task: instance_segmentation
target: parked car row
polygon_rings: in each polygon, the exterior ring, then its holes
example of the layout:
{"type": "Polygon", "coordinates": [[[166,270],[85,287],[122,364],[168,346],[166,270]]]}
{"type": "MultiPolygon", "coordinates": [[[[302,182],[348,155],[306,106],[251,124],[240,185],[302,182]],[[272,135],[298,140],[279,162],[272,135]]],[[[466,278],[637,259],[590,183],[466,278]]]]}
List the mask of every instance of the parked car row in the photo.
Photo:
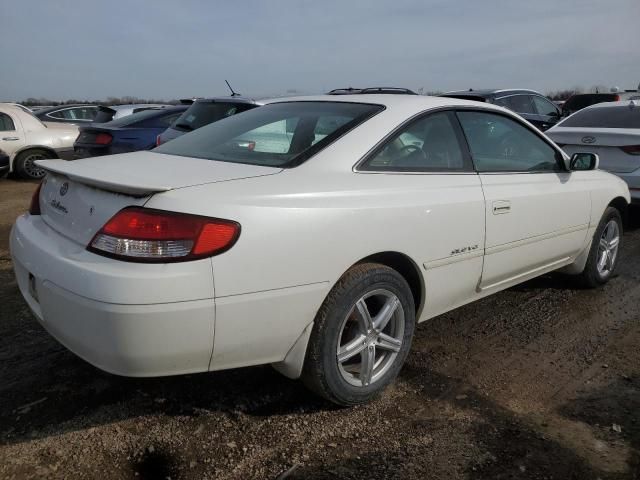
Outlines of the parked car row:
{"type": "MultiPolygon", "coordinates": [[[[205,98],[183,101],[182,105],[143,104],[106,107],[90,105],[68,105],[40,110],[34,115],[42,120],[45,127],[57,127],[45,131],[30,118],[24,122],[31,125],[28,139],[25,129],[22,137],[17,133],[20,127],[13,130],[2,130],[20,124],[19,120],[10,118],[12,112],[4,112],[5,120],[0,123],[0,130],[17,134],[3,137],[0,147],[4,144],[9,156],[9,166],[0,166],[0,172],[11,170],[24,177],[39,178],[45,173],[32,162],[47,158],[83,158],[150,149],[216,121],[267,104],[269,100],[258,101],[234,95],[230,97],[205,98]],[[80,126],[71,150],[69,143],[77,127],[68,122],[83,122],[87,126],[80,126]],[[35,131],[41,131],[41,136],[36,136],[35,131]],[[6,142],[15,142],[10,147],[6,142]]],[[[574,95],[560,107],[536,91],[523,89],[471,90],[444,93],[441,97],[469,100],[502,106],[519,114],[540,130],[545,131],[571,153],[584,149],[584,144],[600,154],[600,167],[621,176],[629,184],[634,202],[640,199],[640,143],[637,124],[638,112],[635,101],[611,102],[611,98],[635,98],[639,92],[632,91],[603,94],[574,95]],[[563,118],[562,110],[578,109],[578,113],[563,118]],[[581,108],[588,103],[598,101],[593,107],[581,108]],[[596,136],[593,129],[606,129],[596,136]],[[568,144],[567,135],[573,136],[568,144]]],[[[371,88],[350,88],[331,90],[327,95],[372,95],[377,94],[418,95],[411,90],[393,87],[371,88]]],[[[256,140],[264,146],[265,134],[256,134],[256,139],[244,139],[238,147],[256,149],[256,140]]],[[[35,117],[28,109],[19,105],[6,105],[24,117],[35,117]]],[[[278,143],[270,132],[272,148],[278,143]]],[[[290,133],[293,127],[287,124],[286,131],[290,133]]],[[[418,140],[414,145],[421,146],[418,140]]]]}

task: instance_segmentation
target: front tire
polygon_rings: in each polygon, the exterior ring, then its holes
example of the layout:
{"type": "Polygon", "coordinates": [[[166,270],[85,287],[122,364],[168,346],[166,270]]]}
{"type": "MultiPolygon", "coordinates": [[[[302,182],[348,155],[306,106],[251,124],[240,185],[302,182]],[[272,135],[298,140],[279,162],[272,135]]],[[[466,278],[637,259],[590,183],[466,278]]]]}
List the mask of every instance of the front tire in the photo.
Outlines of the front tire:
{"type": "Polygon", "coordinates": [[[20,178],[27,179],[42,179],[45,175],[45,171],[33,163],[37,160],[50,159],[55,157],[49,152],[42,149],[29,149],[18,154],[15,159],[15,171],[20,178]]]}
{"type": "Polygon", "coordinates": [[[585,267],[580,276],[581,283],[588,288],[594,288],[606,283],[614,274],[618,263],[620,249],[622,245],[622,236],[623,230],[622,219],[620,213],[616,208],[608,207],[605,211],[594,235],[585,267]]]}
{"type": "Polygon", "coordinates": [[[397,376],[409,351],[415,327],[415,304],[410,288],[406,281],[398,272],[382,264],[367,263],[356,265],[347,271],[330,292],[316,316],[306,355],[302,376],[302,380],[308,388],[337,405],[348,406],[366,403],[381,393],[397,376]]]}

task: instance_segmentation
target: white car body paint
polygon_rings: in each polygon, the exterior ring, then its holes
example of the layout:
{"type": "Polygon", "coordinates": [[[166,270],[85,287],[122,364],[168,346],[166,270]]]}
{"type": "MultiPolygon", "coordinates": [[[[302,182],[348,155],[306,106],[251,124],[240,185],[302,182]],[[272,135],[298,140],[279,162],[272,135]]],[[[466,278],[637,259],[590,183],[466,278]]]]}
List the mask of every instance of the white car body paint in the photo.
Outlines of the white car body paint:
{"type": "Polygon", "coordinates": [[[356,262],[382,252],[397,252],[410,260],[420,278],[421,300],[416,318],[422,321],[549,271],[565,267],[579,270],[595,229],[607,205],[617,196],[629,201],[628,187],[616,177],[601,171],[538,174],[416,173],[382,173],[358,171],[357,163],[396,127],[418,114],[442,107],[463,107],[500,112],[522,123],[519,116],[499,107],[454,99],[396,95],[303,97],[299,100],[366,102],[387,107],[295,168],[285,169],[228,163],[143,152],[66,163],[57,161],[38,162],[49,171],[40,199],[42,215],[22,215],[11,233],[11,249],[19,288],[39,321],[57,339],[81,357],[107,371],[128,376],[160,376],[271,363],[288,377],[299,377],[315,315],[334,284],[356,262]],[[114,214],[127,204],[233,220],[241,224],[241,236],[231,249],[217,256],[183,263],[157,264],[128,263],[103,257],[85,250],[93,235],[114,214]],[[511,206],[507,214],[494,214],[493,208],[506,202],[511,206]],[[64,197],[59,194],[65,181],[68,187],[64,197]]]}

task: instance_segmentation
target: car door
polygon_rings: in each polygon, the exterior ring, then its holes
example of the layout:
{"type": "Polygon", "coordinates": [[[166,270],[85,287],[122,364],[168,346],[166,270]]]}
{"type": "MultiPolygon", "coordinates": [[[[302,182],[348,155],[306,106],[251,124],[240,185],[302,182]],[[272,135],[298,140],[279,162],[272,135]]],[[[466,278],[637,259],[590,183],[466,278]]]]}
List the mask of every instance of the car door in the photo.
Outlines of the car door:
{"type": "Polygon", "coordinates": [[[2,150],[11,156],[26,144],[25,136],[21,124],[17,115],[12,115],[8,112],[0,112],[0,150],[2,150]]]}
{"type": "Polygon", "coordinates": [[[560,109],[550,101],[539,95],[532,95],[531,98],[539,117],[540,125],[539,127],[543,132],[555,125],[561,117],[560,109]]]}
{"type": "Polygon", "coordinates": [[[478,290],[485,291],[501,289],[535,275],[570,263],[584,247],[591,209],[589,188],[585,178],[565,170],[561,153],[543,136],[515,118],[498,112],[471,110],[459,110],[457,114],[481,181],[486,203],[486,229],[484,266],[478,290]]]}
{"type": "Polygon", "coordinates": [[[426,295],[421,320],[440,314],[474,299],[482,268],[485,221],[484,214],[485,204],[479,177],[474,170],[462,133],[453,111],[439,111],[422,115],[400,127],[356,168],[359,173],[375,173],[366,179],[368,185],[374,184],[384,192],[395,192],[389,198],[389,204],[401,205],[395,215],[407,220],[406,251],[421,269],[424,277],[426,295]]]}

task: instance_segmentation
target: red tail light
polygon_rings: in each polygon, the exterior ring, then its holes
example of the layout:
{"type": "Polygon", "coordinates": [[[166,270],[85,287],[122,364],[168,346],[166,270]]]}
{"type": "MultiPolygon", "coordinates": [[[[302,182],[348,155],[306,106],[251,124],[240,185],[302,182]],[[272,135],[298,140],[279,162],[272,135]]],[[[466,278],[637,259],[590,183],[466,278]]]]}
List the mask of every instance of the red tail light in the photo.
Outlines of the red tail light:
{"type": "Polygon", "coordinates": [[[161,140],[161,135],[157,135],[156,142],[156,146],[157,146],[161,145],[162,141],[161,140]]]}
{"type": "Polygon", "coordinates": [[[619,147],[626,153],[632,155],[640,155],[640,145],[627,145],[629,146],[625,146],[619,147]]]}
{"type": "Polygon", "coordinates": [[[42,183],[40,183],[34,192],[32,196],[30,205],[29,210],[30,215],[41,215],[40,204],[40,194],[42,187],[42,183]]]}
{"type": "Polygon", "coordinates": [[[95,143],[101,145],[107,145],[111,143],[113,138],[110,134],[106,133],[101,133],[97,134],[95,139],[95,143]]]}
{"type": "Polygon", "coordinates": [[[122,210],[110,219],[94,237],[87,248],[94,253],[123,260],[138,262],[157,262],[162,263],[191,260],[220,254],[233,246],[240,234],[240,225],[233,221],[137,207],[129,207],[122,210]]]}

